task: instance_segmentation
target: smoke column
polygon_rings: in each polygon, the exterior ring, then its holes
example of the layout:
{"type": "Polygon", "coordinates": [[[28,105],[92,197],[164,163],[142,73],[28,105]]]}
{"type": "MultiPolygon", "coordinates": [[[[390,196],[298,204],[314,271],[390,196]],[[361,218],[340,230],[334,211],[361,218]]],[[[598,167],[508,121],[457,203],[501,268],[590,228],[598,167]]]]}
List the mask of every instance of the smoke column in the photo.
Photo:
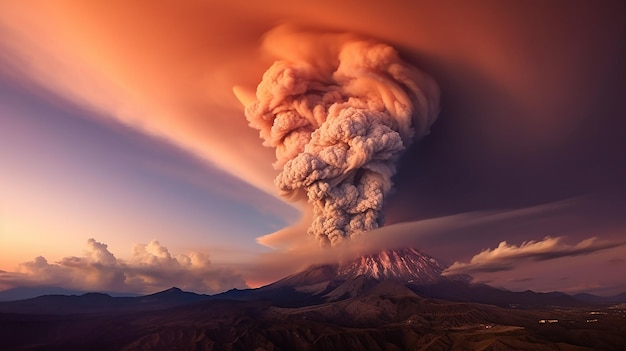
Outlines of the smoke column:
{"type": "MultiPolygon", "coordinates": [[[[255,96],[244,110],[250,126],[259,130],[264,146],[276,148],[276,161],[273,166],[280,171],[274,182],[283,195],[297,198],[305,194],[313,208],[313,221],[308,231],[318,239],[321,245],[337,245],[345,239],[383,225],[382,207],[385,197],[392,188],[391,178],[396,172],[396,162],[404,150],[416,139],[426,135],[439,113],[439,88],[431,78],[401,59],[395,49],[385,44],[353,37],[347,34],[301,34],[291,38],[291,47],[282,53],[273,52],[279,58],[264,74],[255,96]]],[[[281,35],[274,35],[274,42],[286,43],[281,35]]]]}

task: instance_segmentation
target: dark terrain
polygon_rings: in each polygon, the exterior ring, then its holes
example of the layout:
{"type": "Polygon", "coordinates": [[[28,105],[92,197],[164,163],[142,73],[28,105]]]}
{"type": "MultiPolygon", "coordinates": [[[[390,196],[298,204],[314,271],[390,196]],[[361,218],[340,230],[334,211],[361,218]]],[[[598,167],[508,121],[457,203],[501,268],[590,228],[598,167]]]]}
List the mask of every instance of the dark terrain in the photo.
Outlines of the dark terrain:
{"type": "Polygon", "coordinates": [[[0,303],[0,345],[2,350],[617,350],[626,349],[626,305],[620,296],[605,298],[587,294],[572,296],[560,293],[509,292],[482,285],[472,285],[466,276],[444,278],[439,275],[443,267],[433,259],[412,248],[369,255],[344,266],[332,265],[316,266],[259,289],[233,290],[213,296],[190,293],[173,288],[160,293],[137,297],[113,297],[103,294],[87,294],[79,296],[50,295],[26,300],[0,303]]]}

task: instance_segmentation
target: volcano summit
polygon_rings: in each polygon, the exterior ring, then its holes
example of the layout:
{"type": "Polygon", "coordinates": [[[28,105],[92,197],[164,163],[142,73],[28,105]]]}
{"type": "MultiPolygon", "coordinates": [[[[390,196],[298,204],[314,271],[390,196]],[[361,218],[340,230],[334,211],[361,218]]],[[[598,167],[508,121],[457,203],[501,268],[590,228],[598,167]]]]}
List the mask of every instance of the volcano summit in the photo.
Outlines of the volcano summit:
{"type": "Polygon", "coordinates": [[[365,255],[357,259],[350,263],[340,266],[337,271],[337,277],[350,278],[348,277],[365,276],[381,280],[390,279],[404,281],[408,283],[431,283],[441,279],[441,273],[446,268],[433,258],[413,248],[405,248],[407,249],[389,250],[385,250],[378,253],[365,255]]]}

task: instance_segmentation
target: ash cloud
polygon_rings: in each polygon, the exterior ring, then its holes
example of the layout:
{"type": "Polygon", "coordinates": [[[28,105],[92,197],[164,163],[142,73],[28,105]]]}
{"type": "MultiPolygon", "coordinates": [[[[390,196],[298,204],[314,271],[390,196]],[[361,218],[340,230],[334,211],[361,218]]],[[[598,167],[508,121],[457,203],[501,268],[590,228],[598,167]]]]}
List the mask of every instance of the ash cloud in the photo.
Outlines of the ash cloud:
{"type": "Polygon", "coordinates": [[[43,285],[58,286],[80,290],[89,290],[148,293],[174,286],[201,293],[214,293],[233,288],[248,288],[242,276],[230,270],[213,266],[208,255],[198,252],[174,255],[156,240],[146,244],[136,244],[129,260],[118,259],[109,249],[107,245],[90,238],[87,243],[87,249],[82,256],[74,256],[66,257],[54,263],[49,263],[45,257],[39,256],[31,261],[22,263],[17,272],[0,272],[0,286],[10,287],[43,285]]]}
{"type": "Polygon", "coordinates": [[[308,230],[322,245],[336,246],[344,240],[383,225],[382,209],[385,198],[392,188],[391,178],[396,172],[396,163],[403,152],[413,141],[426,135],[439,114],[439,89],[433,79],[400,58],[397,51],[389,45],[344,34],[319,34],[294,31],[290,28],[280,27],[267,35],[264,46],[279,58],[265,73],[254,98],[250,99],[236,91],[238,96],[246,105],[245,114],[251,127],[259,130],[264,146],[276,148],[276,161],[273,166],[280,171],[274,182],[284,196],[300,199],[305,195],[313,209],[313,220],[308,230]]]}

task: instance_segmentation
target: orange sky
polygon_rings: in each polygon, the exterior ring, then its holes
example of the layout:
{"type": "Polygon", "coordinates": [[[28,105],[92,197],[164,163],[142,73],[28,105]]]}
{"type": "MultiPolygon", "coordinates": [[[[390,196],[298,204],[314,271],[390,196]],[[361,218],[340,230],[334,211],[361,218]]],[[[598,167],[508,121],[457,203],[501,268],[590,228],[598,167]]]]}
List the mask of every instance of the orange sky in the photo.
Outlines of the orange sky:
{"type": "MultiPolygon", "coordinates": [[[[606,140],[619,140],[609,126],[616,111],[623,111],[623,102],[619,104],[624,55],[624,4],[619,1],[561,1],[545,2],[505,1],[394,1],[384,5],[375,1],[279,1],[259,2],[237,1],[24,1],[0,3],[0,48],[3,52],[1,73],[27,90],[33,85],[90,112],[83,115],[103,123],[118,122],[152,139],[149,144],[162,142],[180,150],[225,173],[220,179],[233,178],[261,191],[233,191],[228,197],[277,218],[256,237],[282,229],[275,223],[296,223],[293,211],[286,215],[273,184],[273,150],[262,147],[256,131],[247,126],[243,111],[232,90],[235,85],[252,90],[272,60],[271,50],[262,49],[263,34],[282,23],[322,30],[347,31],[374,38],[395,46],[405,58],[432,74],[441,86],[444,118],[435,125],[430,149],[444,156],[442,163],[481,169],[472,175],[479,178],[489,172],[489,163],[501,158],[506,165],[525,161],[548,167],[556,159],[576,158],[583,146],[575,146],[575,152],[562,156],[585,135],[610,134],[606,140]]],[[[62,208],[49,212],[24,205],[25,181],[17,174],[3,179],[6,189],[3,226],[1,270],[41,254],[59,258],[79,252],[89,236],[109,243],[115,252],[128,252],[133,243],[172,239],[176,251],[188,251],[203,233],[200,213],[193,220],[194,237],[178,240],[173,232],[190,218],[171,219],[167,232],[148,219],[177,211],[173,204],[145,214],[143,221],[124,220],[122,212],[105,218],[117,221],[103,226],[101,213],[121,212],[112,204],[105,210],[62,208]],[[81,219],[73,223],[58,223],[61,215],[68,212],[81,219]],[[41,238],[64,236],[62,243],[41,238]]],[[[431,203],[405,204],[418,196],[407,190],[389,201],[389,223],[440,215],[476,210],[469,207],[453,211],[436,211],[435,202],[442,201],[441,207],[465,201],[446,194],[431,203]]],[[[264,242],[277,246],[309,246],[307,237],[292,228],[264,238],[264,242]]],[[[197,185],[206,174],[186,175],[174,167],[159,166],[159,171],[197,185]]],[[[538,186],[537,195],[526,206],[562,199],[565,195],[540,197],[552,192],[538,186]]],[[[82,172],[74,171],[84,189],[105,188],[105,179],[90,183],[82,172]]],[[[578,190],[566,194],[572,197],[597,190],[586,177],[578,190]]],[[[222,236],[210,233],[213,246],[233,247],[222,236]]],[[[617,152],[603,161],[598,174],[618,160],[617,152]]],[[[48,191],[57,195],[73,187],[49,187],[48,191]]],[[[617,173],[592,179],[610,179],[606,184],[613,184],[617,173]]],[[[254,239],[248,234],[244,239],[254,253],[254,239]]],[[[436,180],[446,177],[443,167],[440,174],[426,174],[436,180]]],[[[141,208],[140,194],[132,204],[141,208]]],[[[586,175],[585,167],[571,172],[586,175]]],[[[491,240],[483,248],[497,246],[491,240]]],[[[591,136],[590,144],[602,139],[591,136]]],[[[464,259],[478,252],[466,253],[464,259]]]]}
{"type": "MultiPolygon", "coordinates": [[[[583,2],[575,2],[565,8],[556,4],[533,5],[511,2],[484,1],[471,4],[463,1],[442,3],[418,2],[408,12],[406,2],[398,1],[381,9],[375,2],[344,1],[339,3],[319,1],[306,5],[275,1],[267,5],[234,2],[192,1],[176,4],[166,1],[134,2],[27,1],[3,4],[3,22],[13,36],[4,41],[21,60],[16,63],[28,77],[76,101],[106,112],[110,116],[139,129],[163,137],[272,193],[271,151],[258,146],[254,131],[248,128],[231,90],[234,85],[254,86],[270,61],[259,53],[261,35],[278,23],[286,22],[340,30],[348,30],[378,38],[396,45],[407,55],[416,57],[436,76],[450,93],[463,90],[467,99],[474,84],[486,84],[463,77],[470,71],[503,91],[510,99],[506,106],[518,106],[523,118],[507,120],[506,124],[495,122],[498,133],[489,133],[498,143],[506,142],[508,133],[523,131],[538,147],[565,134],[570,126],[579,123],[589,109],[589,97],[580,93],[580,86],[598,86],[616,63],[618,46],[602,45],[621,35],[614,21],[597,22],[599,18],[620,16],[608,6],[586,9],[583,2]],[[230,135],[240,135],[235,146],[230,135]],[[597,28],[592,32],[586,30],[590,24],[597,28]],[[592,72],[578,69],[593,66],[592,72]],[[553,114],[556,105],[561,113],[553,114]]],[[[485,110],[490,114],[498,107],[497,103],[485,110]]]]}

